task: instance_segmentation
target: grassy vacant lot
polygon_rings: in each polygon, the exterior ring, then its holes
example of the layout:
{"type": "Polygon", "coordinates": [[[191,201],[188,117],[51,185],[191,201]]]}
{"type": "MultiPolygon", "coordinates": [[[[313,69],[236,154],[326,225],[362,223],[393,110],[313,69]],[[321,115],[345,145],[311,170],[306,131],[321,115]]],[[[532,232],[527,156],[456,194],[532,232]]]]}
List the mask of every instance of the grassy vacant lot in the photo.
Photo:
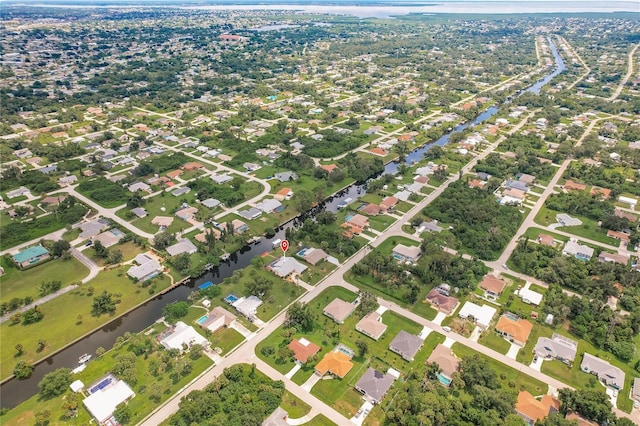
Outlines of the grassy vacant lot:
{"type": "Polygon", "coordinates": [[[52,260],[25,270],[19,270],[13,262],[3,257],[0,260],[0,264],[4,269],[5,273],[1,281],[0,287],[3,303],[14,298],[24,298],[29,296],[36,300],[40,297],[38,286],[45,281],[57,280],[62,281],[62,287],[65,287],[75,282],[78,282],[88,275],[89,271],[83,264],[74,258],[65,260],[60,258],[52,260]]]}
{"type": "Polygon", "coordinates": [[[297,419],[302,417],[309,413],[311,407],[306,403],[297,397],[289,391],[285,391],[282,402],[280,406],[288,412],[288,417],[292,419],[297,419]]]}
{"type": "MultiPolygon", "coordinates": [[[[567,227],[559,227],[558,230],[578,236],[596,241],[616,247],[619,245],[619,241],[606,236],[606,229],[599,227],[596,221],[582,216],[570,214],[570,216],[578,219],[582,221],[582,225],[567,227]]],[[[536,223],[546,226],[556,223],[555,215],[562,213],[544,207],[542,207],[534,219],[536,223]]]]}
{"type": "Polygon", "coordinates": [[[3,342],[11,342],[0,347],[0,380],[10,376],[17,361],[22,360],[32,363],[47,356],[86,334],[136,306],[169,285],[169,279],[165,276],[156,277],[147,288],[142,288],[141,284],[133,284],[120,267],[107,272],[102,272],[88,284],[39,306],[40,311],[44,314],[43,321],[29,325],[10,325],[9,321],[0,325],[0,337],[3,342]],[[113,316],[103,315],[96,317],[91,314],[93,298],[105,291],[122,294],[121,300],[113,316]],[[19,343],[24,346],[24,355],[15,358],[16,351],[14,346],[19,343]],[[40,339],[46,340],[46,347],[40,352],[36,352],[37,344],[40,339]],[[93,295],[89,294],[89,288],[93,288],[93,295]]]}
{"type": "Polygon", "coordinates": [[[491,368],[498,374],[498,378],[505,389],[513,388],[517,391],[522,390],[526,390],[535,395],[545,394],[548,389],[548,385],[542,382],[516,370],[507,366],[496,360],[479,353],[459,343],[454,343],[452,348],[454,352],[458,357],[471,356],[477,354],[488,362],[491,368]],[[504,373],[504,379],[501,378],[504,373]],[[510,387],[510,384],[515,385],[510,387]]]}
{"type": "Polygon", "coordinates": [[[335,426],[335,423],[334,423],[322,414],[319,414],[314,417],[308,422],[303,425],[305,426],[335,426]]]}
{"type": "Polygon", "coordinates": [[[510,345],[504,338],[495,332],[491,331],[487,331],[481,335],[478,341],[482,344],[504,355],[509,351],[510,345]]]}
{"type": "MultiPolygon", "coordinates": [[[[136,357],[135,367],[137,380],[136,384],[128,383],[137,395],[128,403],[132,416],[130,424],[135,424],[141,420],[159,405],[209,367],[213,363],[206,355],[196,360],[190,360],[187,356],[183,358],[191,364],[192,369],[190,373],[179,378],[169,371],[165,374],[152,375],[150,366],[152,361],[157,363],[165,352],[161,348],[149,355],[136,357]]],[[[93,421],[89,413],[81,402],[78,408],[78,417],[74,419],[68,419],[64,417],[65,411],[62,407],[65,399],[71,392],[68,388],[63,395],[49,399],[44,399],[36,395],[32,397],[0,418],[0,422],[4,425],[11,425],[34,424],[35,413],[47,410],[51,413],[48,424],[52,426],[68,424],[88,424],[93,421]]],[[[123,346],[109,351],[102,356],[88,363],[86,370],[73,377],[82,381],[87,387],[98,380],[105,374],[113,370],[119,356],[130,354],[126,342],[123,346]]],[[[157,328],[157,324],[152,327],[157,328]]]]}
{"type": "MultiPolygon", "coordinates": [[[[146,250],[130,241],[124,243],[115,245],[108,248],[109,252],[110,251],[120,250],[123,255],[122,261],[125,262],[134,258],[138,254],[146,250]]],[[[94,262],[100,266],[105,266],[105,259],[100,258],[95,255],[95,251],[93,247],[91,247],[83,251],[84,254],[91,258],[94,262]]]]}
{"type": "MultiPolygon", "coordinates": [[[[356,324],[362,316],[354,312],[341,326],[322,314],[322,309],[336,297],[349,302],[355,300],[357,294],[340,287],[329,287],[308,305],[316,318],[313,330],[306,332],[297,332],[292,338],[304,337],[320,346],[321,350],[315,360],[311,361],[293,376],[293,381],[299,384],[304,383],[313,373],[314,366],[324,355],[333,350],[339,342],[357,352],[356,341],[361,340],[367,343],[368,351],[363,357],[358,354],[352,359],[354,366],[344,379],[323,380],[314,386],[312,393],[348,417],[352,416],[362,403],[361,395],[354,391],[352,387],[370,364],[383,371],[391,367],[402,372],[407,372],[417,366],[421,367],[435,345],[444,340],[444,336],[432,333],[412,364],[387,349],[389,344],[401,329],[413,334],[421,333],[422,326],[387,310],[383,315],[381,321],[389,327],[377,342],[355,330],[356,324]]],[[[283,329],[279,328],[257,346],[256,352],[259,357],[283,374],[292,369],[295,364],[291,359],[277,360],[277,351],[282,346],[288,344],[289,340],[284,338],[282,334],[283,329]],[[265,348],[275,349],[275,354],[264,355],[265,348]]]]}
{"type": "MultiPolygon", "coordinates": [[[[345,274],[345,280],[362,289],[394,302],[430,320],[435,318],[437,311],[432,308],[430,304],[424,302],[426,296],[431,287],[429,286],[423,286],[418,295],[417,300],[414,304],[410,304],[403,300],[398,293],[373,280],[371,276],[357,276],[350,271],[345,274]]],[[[387,239],[374,250],[390,256],[393,248],[397,244],[403,244],[409,246],[416,246],[417,242],[404,237],[395,236],[387,239]]]]}
{"type": "MultiPolygon", "coordinates": [[[[148,214],[145,218],[136,218],[130,222],[143,231],[154,234],[159,231],[158,226],[151,223],[154,217],[159,216],[168,216],[174,218],[173,222],[167,230],[171,232],[177,232],[191,226],[189,223],[175,216],[174,212],[178,209],[184,198],[192,202],[193,196],[191,193],[181,197],[176,197],[166,192],[164,196],[160,195],[147,199],[147,201],[143,207],[147,210],[148,214]]],[[[118,210],[116,214],[123,219],[129,220],[128,214],[131,209],[127,207],[118,210]]],[[[202,208],[200,205],[198,208],[202,208]]]]}

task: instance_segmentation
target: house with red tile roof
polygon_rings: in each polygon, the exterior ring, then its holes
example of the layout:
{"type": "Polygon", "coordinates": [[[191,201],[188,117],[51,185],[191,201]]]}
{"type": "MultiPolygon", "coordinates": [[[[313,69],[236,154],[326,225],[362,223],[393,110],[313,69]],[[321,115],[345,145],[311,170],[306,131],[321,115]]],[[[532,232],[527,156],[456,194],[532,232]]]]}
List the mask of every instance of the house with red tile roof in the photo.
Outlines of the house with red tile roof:
{"type": "Polygon", "coordinates": [[[313,356],[319,352],[321,348],[317,345],[304,338],[300,337],[302,338],[292,340],[288,346],[294,353],[294,357],[296,361],[303,364],[307,362],[309,358],[313,356]]]}
{"type": "Polygon", "coordinates": [[[518,415],[523,418],[528,426],[532,426],[539,420],[543,419],[554,412],[558,412],[561,403],[550,395],[545,395],[539,400],[535,399],[532,394],[526,391],[521,391],[518,395],[516,404],[515,405],[515,410],[518,415]]]}
{"type": "Polygon", "coordinates": [[[525,319],[519,318],[515,321],[511,315],[506,314],[501,316],[496,326],[496,331],[501,334],[510,341],[520,346],[524,346],[526,343],[533,328],[533,324],[525,319]]]}
{"type": "Polygon", "coordinates": [[[480,283],[479,287],[485,291],[485,297],[493,299],[497,298],[501,294],[504,289],[506,285],[505,281],[491,274],[487,274],[480,283]]]}

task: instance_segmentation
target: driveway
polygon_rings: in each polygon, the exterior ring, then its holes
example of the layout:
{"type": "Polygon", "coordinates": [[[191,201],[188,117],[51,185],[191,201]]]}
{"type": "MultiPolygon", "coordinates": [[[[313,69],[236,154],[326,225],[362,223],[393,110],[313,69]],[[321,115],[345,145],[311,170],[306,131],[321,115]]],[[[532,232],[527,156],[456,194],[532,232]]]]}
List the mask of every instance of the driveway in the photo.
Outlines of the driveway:
{"type": "Polygon", "coordinates": [[[537,371],[541,371],[541,367],[544,361],[544,358],[540,357],[534,356],[535,361],[532,361],[530,365],[529,366],[533,369],[537,371]]]}
{"type": "Polygon", "coordinates": [[[311,390],[316,383],[322,379],[322,377],[317,374],[314,373],[301,387],[303,389],[308,392],[311,392],[311,390]]]}
{"type": "Polygon", "coordinates": [[[519,351],[521,348],[520,346],[513,343],[512,342],[509,350],[506,355],[508,357],[515,360],[519,351]]]}
{"type": "Polygon", "coordinates": [[[478,326],[476,326],[469,338],[472,341],[477,342],[479,338],[482,331],[482,329],[478,326]]]}
{"type": "Polygon", "coordinates": [[[435,324],[440,325],[441,325],[442,321],[446,318],[446,314],[442,312],[438,312],[436,316],[433,321],[435,324]]]}
{"type": "Polygon", "coordinates": [[[296,364],[290,371],[285,374],[285,377],[291,379],[291,378],[296,372],[300,370],[301,366],[301,365],[296,363],[296,364]]]}
{"type": "Polygon", "coordinates": [[[424,326],[422,331],[418,334],[418,337],[423,340],[425,340],[433,330],[430,328],[426,326],[424,326]]]}
{"type": "Polygon", "coordinates": [[[446,348],[451,348],[452,346],[452,345],[457,341],[449,337],[446,337],[445,342],[444,340],[443,346],[448,347],[446,348]]]}
{"type": "Polygon", "coordinates": [[[373,407],[373,404],[368,401],[365,401],[364,403],[358,411],[360,414],[356,416],[353,416],[350,420],[352,423],[358,426],[361,426],[363,422],[373,407]]]}

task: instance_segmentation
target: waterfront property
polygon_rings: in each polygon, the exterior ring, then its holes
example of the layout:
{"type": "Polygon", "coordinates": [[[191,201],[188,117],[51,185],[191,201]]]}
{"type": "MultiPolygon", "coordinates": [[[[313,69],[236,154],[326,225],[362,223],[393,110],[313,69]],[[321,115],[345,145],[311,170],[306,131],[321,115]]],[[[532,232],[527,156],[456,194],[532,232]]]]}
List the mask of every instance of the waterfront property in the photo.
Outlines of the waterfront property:
{"type": "Polygon", "coordinates": [[[174,326],[159,336],[158,336],[160,344],[167,349],[177,349],[182,352],[187,348],[190,348],[193,344],[198,344],[204,347],[208,347],[208,341],[193,328],[181,321],[178,321],[175,326],[174,326]]]}
{"type": "Polygon", "coordinates": [[[147,254],[139,254],[135,257],[135,261],[139,266],[133,266],[127,270],[127,275],[136,280],[142,282],[153,278],[159,275],[162,270],[161,264],[154,258],[147,254]]]}
{"type": "Polygon", "coordinates": [[[108,374],[87,388],[89,396],[82,401],[85,406],[99,425],[106,425],[110,426],[118,424],[113,414],[117,406],[132,399],[135,395],[132,389],[123,381],[118,379],[111,374],[108,374]]]}
{"type": "Polygon", "coordinates": [[[233,314],[227,310],[220,306],[216,306],[207,314],[199,318],[196,322],[202,328],[210,330],[211,332],[215,332],[221,328],[230,326],[236,319],[237,317],[233,314]]]}

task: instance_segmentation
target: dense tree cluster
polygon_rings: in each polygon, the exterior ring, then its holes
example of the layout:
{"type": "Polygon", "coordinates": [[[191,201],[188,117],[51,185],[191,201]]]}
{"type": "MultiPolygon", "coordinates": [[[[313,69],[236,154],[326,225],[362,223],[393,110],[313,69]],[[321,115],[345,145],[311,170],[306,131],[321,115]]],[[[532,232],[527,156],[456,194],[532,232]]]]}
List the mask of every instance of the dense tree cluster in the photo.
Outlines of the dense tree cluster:
{"type": "Polygon", "coordinates": [[[114,207],[127,202],[130,197],[130,194],[121,184],[115,183],[103,177],[97,177],[91,180],[84,180],[78,185],[77,190],[93,200],[106,207],[114,207]]]}
{"type": "Polygon", "coordinates": [[[521,216],[517,209],[499,205],[492,193],[480,189],[470,188],[462,181],[457,181],[451,185],[423,211],[424,215],[453,226],[452,232],[464,247],[479,258],[487,260],[495,259],[515,233],[521,221],[521,216]]]}
{"type": "Polygon", "coordinates": [[[206,425],[251,426],[259,426],[269,414],[280,405],[284,391],[284,384],[280,381],[272,381],[255,370],[255,366],[237,365],[226,369],[223,374],[208,385],[204,390],[190,392],[180,403],[180,410],[169,419],[169,424],[173,426],[188,426],[193,424],[206,425]]]}
{"type": "Polygon", "coordinates": [[[288,230],[287,238],[290,240],[294,239],[308,241],[319,245],[324,249],[328,249],[335,253],[343,255],[347,257],[352,255],[361,248],[361,243],[353,239],[349,239],[342,235],[341,229],[333,229],[329,226],[321,225],[312,219],[307,219],[300,228],[288,230]]]}

